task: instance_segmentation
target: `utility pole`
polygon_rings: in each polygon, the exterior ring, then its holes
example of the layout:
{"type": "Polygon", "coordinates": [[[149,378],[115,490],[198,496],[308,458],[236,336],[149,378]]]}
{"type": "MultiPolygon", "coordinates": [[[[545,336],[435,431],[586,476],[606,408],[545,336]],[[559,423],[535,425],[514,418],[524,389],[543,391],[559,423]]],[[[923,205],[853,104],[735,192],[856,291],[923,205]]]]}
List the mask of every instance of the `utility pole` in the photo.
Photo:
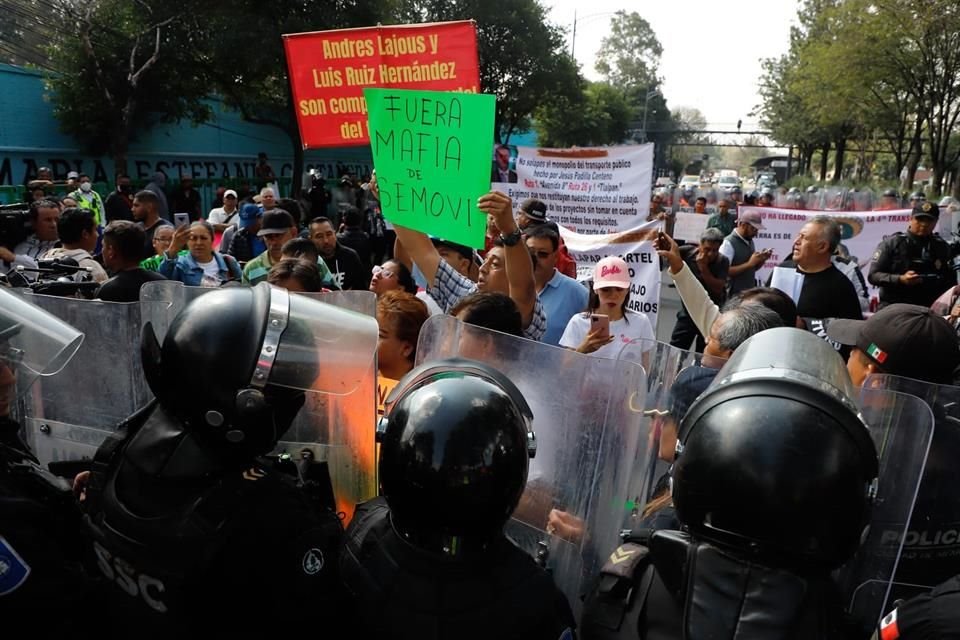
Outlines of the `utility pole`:
{"type": "Polygon", "coordinates": [[[575,59],[575,42],[576,38],[577,18],[577,12],[575,8],[574,12],[573,29],[572,33],[571,46],[571,58],[575,59]]]}

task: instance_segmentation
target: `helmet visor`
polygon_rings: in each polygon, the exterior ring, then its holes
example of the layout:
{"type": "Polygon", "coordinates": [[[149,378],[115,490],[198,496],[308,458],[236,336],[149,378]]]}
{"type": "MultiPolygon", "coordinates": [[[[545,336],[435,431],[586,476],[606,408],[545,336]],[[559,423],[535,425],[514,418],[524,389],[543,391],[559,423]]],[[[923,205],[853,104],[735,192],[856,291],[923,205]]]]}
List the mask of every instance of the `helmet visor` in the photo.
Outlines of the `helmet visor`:
{"type": "Polygon", "coordinates": [[[272,358],[268,376],[269,384],[307,391],[313,391],[337,395],[351,394],[364,380],[369,380],[378,341],[378,325],[373,317],[330,305],[308,297],[273,287],[271,291],[271,309],[261,357],[254,376],[263,371],[262,364],[272,358]]]}
{"type": "Polygon", "coordinates": [[[0,288],[0,366],[7,366],[18,374],[18,394],[25,392],[38,376],[51,376],[61,371],[78,350],[84,338],[83,334],[67,323],[35,306],[19,296],[0,288]]]}

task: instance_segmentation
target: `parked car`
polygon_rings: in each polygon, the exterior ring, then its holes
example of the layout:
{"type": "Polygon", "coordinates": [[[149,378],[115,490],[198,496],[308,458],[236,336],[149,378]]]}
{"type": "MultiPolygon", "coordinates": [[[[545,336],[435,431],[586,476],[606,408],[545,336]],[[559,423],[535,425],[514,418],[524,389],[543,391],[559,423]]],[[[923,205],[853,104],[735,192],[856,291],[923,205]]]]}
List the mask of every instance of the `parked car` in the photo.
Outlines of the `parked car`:
{"type": "Polygon", "coordinates": [[[694,190],[700,186],[700,177],[696,175],[684,175],[681,179],[679,186],[681,190],[689,188],[694,190]]]}

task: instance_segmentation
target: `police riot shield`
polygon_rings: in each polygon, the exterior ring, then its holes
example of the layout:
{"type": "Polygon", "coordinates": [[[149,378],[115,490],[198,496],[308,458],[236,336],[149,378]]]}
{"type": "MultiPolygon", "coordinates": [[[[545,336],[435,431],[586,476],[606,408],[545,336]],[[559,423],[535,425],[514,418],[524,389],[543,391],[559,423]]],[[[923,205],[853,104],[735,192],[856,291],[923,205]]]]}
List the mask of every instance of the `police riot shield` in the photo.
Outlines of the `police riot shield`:
{"type": "Polygon", "coordinates": [[[74,327],[27,301],[26,296],[18,296],[4,288],[0,288],[0,422],[8,418],[21,424],[26,417],[24,407],[32,404],[27,395],[35,381],[54,376],[66,367],[83,343],[84,335],[74,327]]]}
{"type": "MultiPolygon", "coordinates": [[[[375,497],[377,492],[375,476],[375,436],[377,371],[375,352],[377,337],[375,318],[376,295],[366,291],[292,294],[292,300],[299,296],[319,301],[346,312],[335,316],[342,323],[339,328],[331,327],[329,339],[312,345],[320,357],[321,371],[312,390],[306,394],[304,406],[273,453],[289,455],[297,460],[306,458],[327,463],[339,511],[344,513],[348,523],[357,503],[375,497]],[[356,346],[347,351],[342,348],[348,342],[356,346]],[[336,351],[336,363],[332,362],[332,351],[336,351]]],[[[183,286],[180,282],[162,281],[148,283],[141,289],[142,319],[144,326],[149,321],[161,345],[174,317],[191,301],[216,289],[183,286]]]]}
{"type": "Polygon", "coordinates": [[[25,431],[27,443],[42,464],[90,459],[100,444],[125,419],[149,402],[153,397],[144,377],[139,352],[140,303],[119,303],[54,296],[25,294],[24,298],[50,314],[69,324],[84,334],[84,340],[73,359],[54,377],[41,379],[23,400],[21,421],[25,431]]]}
{"type": "Polygon", "coordinates": [[[640,447],[646,444],[639,427],[643,413],[632,408],[644,406],[645,376],[642,368],[631,362],[595,357],[466,324],[448,316],[432,316],[421,329],[417,352],[417,364],[457,356],[481,361],[503,372],[519,389],[532,409],[537,451],[530,463],[526,489],[506,532],[531,555],[543,559],[578,614],[585,580],[596,574],[610,550],[616,545],[628,500],[628,485],[632,474],[645,472],[634,469],[640,447]]]}
{"type": "Polygon", "coordinates": [[[848,211],[861,212],[871,211],[875,205],[875,195],[871,189],[852,189],[847,195],[847,199],[848,211]]]}
{"type": "Polygon", "coordinates": [[[15,377],[7,386],[16,392],[5,395],[4,399],[22,396],[39,376],[54,376],[63,369],[76,353],[84,339],[83,333],[50,313],[45,312],[35,304],[31,304],[37,297],[18,296],[11,290],[0,287],[0,359],[15,377]]]}
{"type": "Polygon", "coordinates": [[[670,504],[666,499],[669,488],[668,475],[674,456],[679,424],[683,416],[696,398],[707,388],[725,362],[722,358],[705,357],[691,350],[681,349],[662,342],[638,339],[624,345],[617,359],[641,365],[645,369],[647,389],[643,405],[637,404],[637,398],[630,398],[630,410],[642,414],[641,431],[646,440],[638,450],[639,458],[634,465],[636,472],[630,475],[627,508],[627,516],[623,523],[624,528],[635,529],[646,527],[664,505],[670,504]]]}
{"type": "Polygon", "coordinates": [[[905,531],[896,530],[885,532],[891,543],[901,542],[903,547],[894,582],[893,599],[908,598],[960,574],[960,467],[957,463],[960,458],[960,386],[937,385],[917,380],[883,374],[868,376],[863,388],[877,392],[883,390],[908,394],[922,400],[932,412],[935,429],[909,526],[905,531]]]}
{"type": "Polygon", "coordinates": [[[908,529],[923,470],[934,432],[933,414],[923,401],[914,396],[882,388],[869,388],[865,384],[859,398],[861,414],[876,447],[879,461],[879,473],[870,523],[861,545],[851,560],[840,569],[837,575],[842,591],[848,598],[850,614],[866,629],[874,628],[893,600],[892,583],[908,529]]]}

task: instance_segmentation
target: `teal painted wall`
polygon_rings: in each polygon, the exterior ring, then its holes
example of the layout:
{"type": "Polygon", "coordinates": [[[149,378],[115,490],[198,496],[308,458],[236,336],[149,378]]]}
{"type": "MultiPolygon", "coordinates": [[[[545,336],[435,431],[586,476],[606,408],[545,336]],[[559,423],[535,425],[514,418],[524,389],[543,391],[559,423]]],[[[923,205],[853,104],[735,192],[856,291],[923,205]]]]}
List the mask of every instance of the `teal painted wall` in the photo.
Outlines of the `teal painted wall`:
{"type": "MultiPolygon", "coordinates": [[[[214,115],[210,122],[197,126],[185,123],[171,125],[161,124],[142,133],[130,145],[128,171],[134,179],[146,179],[155,171],[162,170],[174,181],[184,172],[195,179],[213,179],[227,177],[252,177],[258,151],[266,152],[277,176],[291,177],[293,160],[288,138],[276,128],[244,122],[237,113],[225,108],[219,101],[211,100],[214,115]]],[[[104,157],[95,158],[81,154],[74,140],[60,131],[45,92],[41,75],[31,70],[0,64],[0,185],[22,185],[34,177],[39,166],[49,166],[57,180],[64,180],[70,170],[91,174],[95,182],[113,183],[114,169],[112,159],[104,157]]],[[[341,168],[357,176],[367,175],[373,170],[369,146],[308,151],[305,157],[306,169],[316,168],[329,178],[336,178],[341,168]]]]}

